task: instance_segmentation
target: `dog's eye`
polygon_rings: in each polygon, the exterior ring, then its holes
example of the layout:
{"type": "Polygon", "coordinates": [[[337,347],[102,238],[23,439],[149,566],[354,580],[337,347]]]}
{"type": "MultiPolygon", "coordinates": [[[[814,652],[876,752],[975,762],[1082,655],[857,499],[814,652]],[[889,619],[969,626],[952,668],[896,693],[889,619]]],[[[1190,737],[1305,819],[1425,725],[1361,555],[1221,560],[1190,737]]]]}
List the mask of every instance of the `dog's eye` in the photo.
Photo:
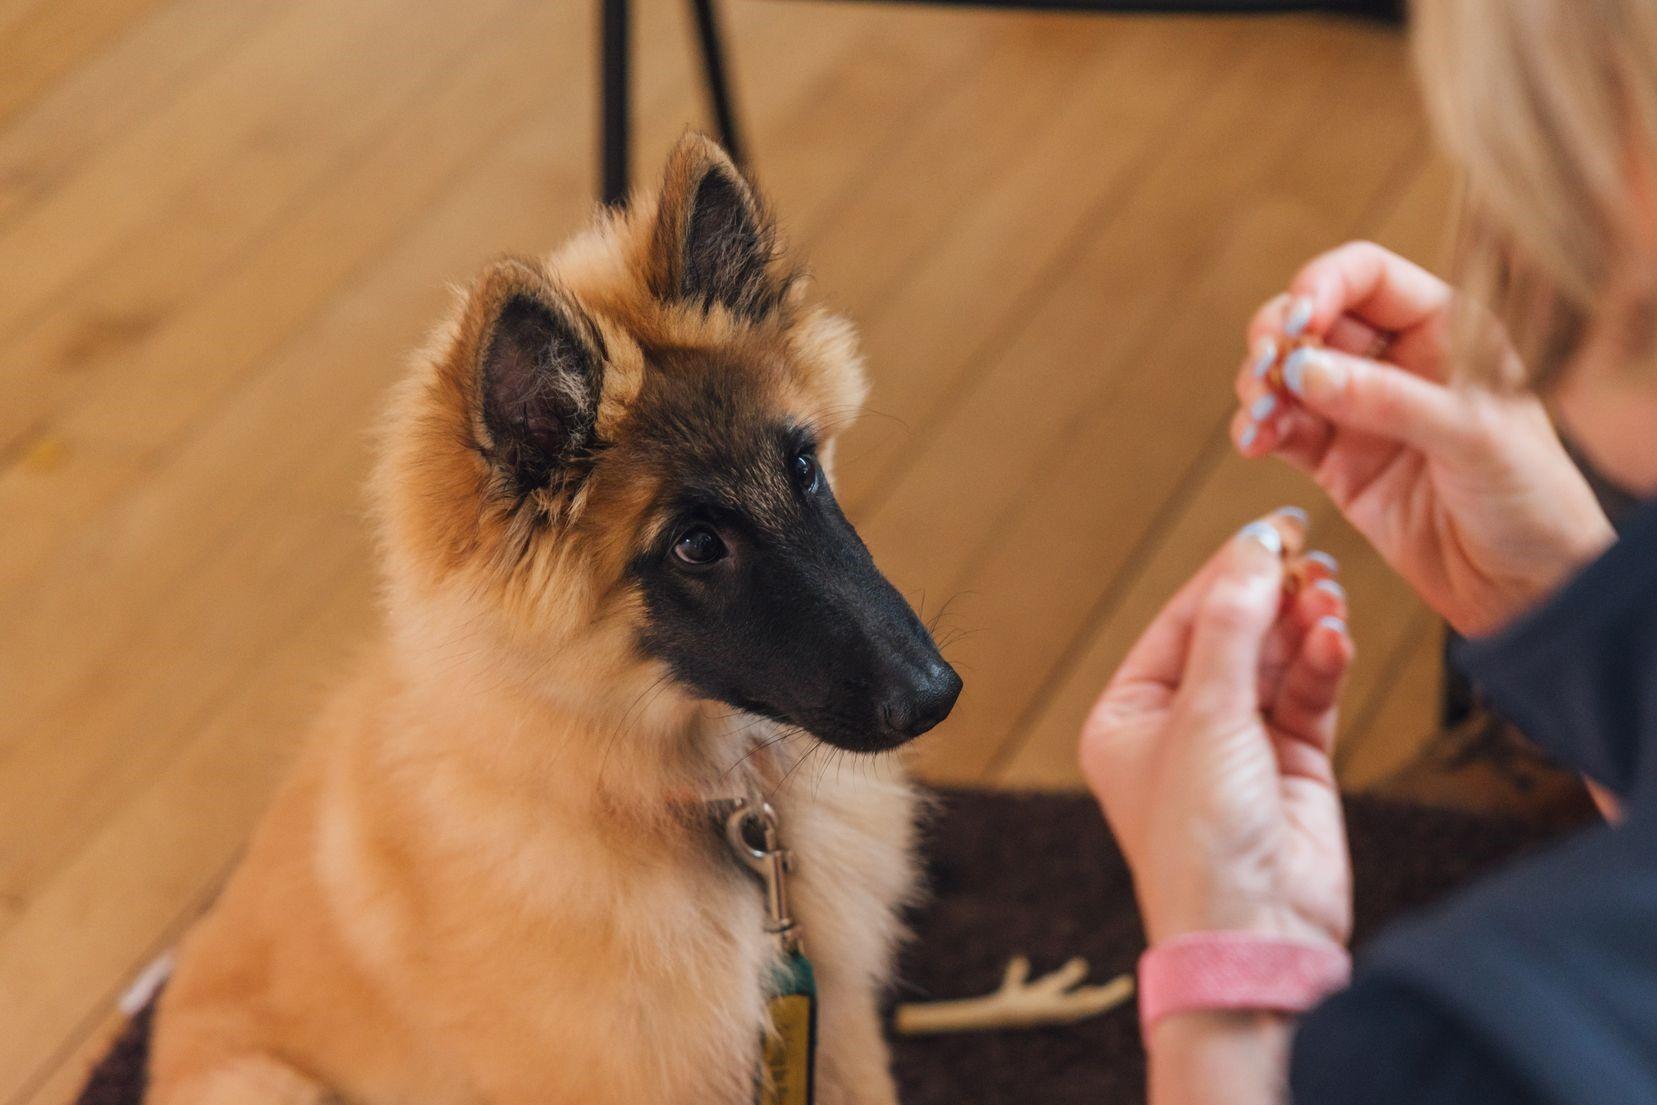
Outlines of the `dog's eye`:
{"type": "Polygon", "coordinates": [[[716,532],[706,526],[699,525],[688,528],[680,534],[673,547],[674,556],[684,564],[695,567],[703,567],[717,562],[727,554],[727,548],[716,532]]]}
{"type": "Polygon", "coordinates": [[[800,453],[793,458],[791,465],[794,478],[801,489],[808,492],[816,490],[820,483],[821,476],[819,466],[813,457],[805,453],[800,453]]]}

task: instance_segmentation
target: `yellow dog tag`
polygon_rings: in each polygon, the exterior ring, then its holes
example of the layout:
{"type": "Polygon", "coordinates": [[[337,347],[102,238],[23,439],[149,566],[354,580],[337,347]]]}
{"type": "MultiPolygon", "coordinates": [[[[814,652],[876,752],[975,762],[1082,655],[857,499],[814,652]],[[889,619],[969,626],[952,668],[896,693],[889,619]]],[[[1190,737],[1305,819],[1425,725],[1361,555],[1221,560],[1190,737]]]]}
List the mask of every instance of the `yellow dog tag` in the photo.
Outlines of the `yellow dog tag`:
{"type": "Polygon", "coordinates": [[[814,1092],[814,1058],[816,1042],[816,988],[811,964],[801,951],[794,951],[777,972],[777,995],[769,1001],[772,1029],[763,1040],[761,1081],[757,1100],[760,1105],[812,1105],[814,1092]]]}

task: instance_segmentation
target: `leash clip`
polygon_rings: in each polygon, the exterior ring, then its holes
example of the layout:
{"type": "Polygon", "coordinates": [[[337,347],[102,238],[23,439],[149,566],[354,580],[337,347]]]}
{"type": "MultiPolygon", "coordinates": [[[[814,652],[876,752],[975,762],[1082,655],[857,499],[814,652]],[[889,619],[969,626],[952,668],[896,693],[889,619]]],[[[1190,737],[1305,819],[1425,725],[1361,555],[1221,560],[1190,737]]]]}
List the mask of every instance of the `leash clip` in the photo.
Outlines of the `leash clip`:
{"type": "Polygon", "coordinates": [[[766,931],[775,938],[784,954],[793,955],[801,950],[801,941],[797,923],[791,914],[786,877],[794,871],[794,855],[781,844],[778,815],[772,805],[757,797],[734,801],[723,819],[726,841],[739,860],[760,879],[765,891],[766,931]]]}

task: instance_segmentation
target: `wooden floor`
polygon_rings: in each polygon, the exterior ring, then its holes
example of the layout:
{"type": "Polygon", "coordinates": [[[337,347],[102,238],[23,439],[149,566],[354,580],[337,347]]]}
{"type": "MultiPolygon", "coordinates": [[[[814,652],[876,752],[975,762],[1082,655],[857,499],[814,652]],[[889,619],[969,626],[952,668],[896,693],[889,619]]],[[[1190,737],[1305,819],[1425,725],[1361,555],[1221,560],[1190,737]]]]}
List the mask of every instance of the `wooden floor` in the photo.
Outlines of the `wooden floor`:
{"type": "MultiPolygon", "coordinates": [[[[64,1102],[113,1022],[112,999],[212,892],[339,663],[375,626],[360,494],[368,423],[384,388],[446,303],[446,289],[498,250],[542,250],[581,224],[590,207],[594,148],[591,5],[570,0],[0,0],[0,1105],[64,1102]]],[[[968,688],[955,719],[919,750],[931,778],[1007,785],[1072,786],[1072,736],[1089,700],[1154,607],[1221,537],[1254,513],[1292,500],[1313,507],[1326,546],[1343,560],[1362,655],[1348,708],[1342,770],[1359,786],[1388,769],[1431,722],[1437,627],[1300,480],[1278,466],[1236,461],[1224,436],[1243,320],[1311,252],[1361,234],[1430,260],[1438,254],[1448,182],[1429,156],[1400,41],[1387,30],[1311,18],[1169,20],[1016,15],[905,6],[728,0],[735,69],[761,176],[828,293],[863,325],[875,377],[873,410],[842,451],[842,494],[888,574],[930,613],[942,608],[968,688]]],[[[638,3],[640,166],[653,165],[700,109],[679,2],[638,3]]]]}

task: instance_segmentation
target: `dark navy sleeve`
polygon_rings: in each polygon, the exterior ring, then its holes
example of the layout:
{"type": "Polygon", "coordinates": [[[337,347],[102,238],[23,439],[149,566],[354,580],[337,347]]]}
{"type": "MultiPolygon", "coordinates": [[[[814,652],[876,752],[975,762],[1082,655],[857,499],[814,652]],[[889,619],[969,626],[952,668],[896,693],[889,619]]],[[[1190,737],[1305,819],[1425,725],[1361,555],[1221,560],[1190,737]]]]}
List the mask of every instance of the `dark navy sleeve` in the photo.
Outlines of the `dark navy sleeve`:
{"type": "Polygon", "coordinates": [[[1493,637],[1459,642],[1453,653],[1456,662],[1500,714],[1563,765],[1582,772],[1627,800],[1646,790],[1657,795],[1657,583],[1657,502],[1644,506],[1624,522],[1622,536],[1607,552],[1561,587],[1552,598],[1493,637]]]}
{"type": "Polygon", "coordinates": [[[1540,1105],[1542,1101],[1516,1080],[1516,1074],[1453,1018],[1424,997],[1387,979],[1365,981],[1329,999],[1305,1017],[1296,1035],[1291,1062],[1291,1102],[1296,1105],[1540,1105]]]}
{"type": "Polygon", "coordinates": [[[1490,639],[1464,643],[1459,656],[1496,708],[1562,762],[1606,783],[1625,799],[1623,824],[1585,828],[1394,924],[1363,947],[1353,986],[1303,1018],[1290,1066],[1294,1105],[1523,1102],[1556,1105],[1652,1105],[1657,1102],[1657,790],[1657,503],[1651,503],[1625,524],[1619,541],[1542,605],[1490,639]]]}

